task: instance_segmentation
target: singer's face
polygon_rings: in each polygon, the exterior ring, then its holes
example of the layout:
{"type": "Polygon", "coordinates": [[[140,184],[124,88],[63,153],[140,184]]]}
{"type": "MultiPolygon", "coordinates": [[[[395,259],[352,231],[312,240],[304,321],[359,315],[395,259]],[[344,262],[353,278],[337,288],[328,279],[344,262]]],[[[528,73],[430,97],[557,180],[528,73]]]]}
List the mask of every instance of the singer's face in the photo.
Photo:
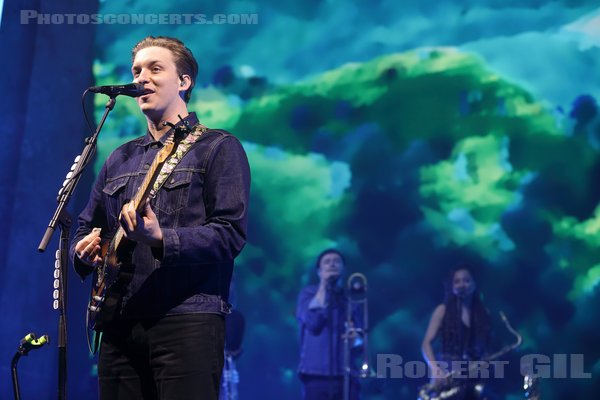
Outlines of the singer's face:
{"type": "Polygon", "coordinates": [[[455,272],[452,283],[453,293],[460,298],[464,298],[470,296],[474,291],[476,286],[471,274],[468,270],[464,269],[460,269],[455,272]]]}
{"type": "Polygon", "coordinates": [[[334,253],[328,253],[323,256],[319,264],[318,272],[318,276],[322,279],[327,279],[332,276],[339,276],[343,271],[344,264],[342,258],[338,254],[334,253]]]}
{"type": "Polygon", "coordinates": [[[185,87],[180,86],[180,81],[173,55],[170,50],[162,47],[150,47],[139,50],[136,55],[132,67],[132,71],[134,82],[143,84],[145,88],[152,90],[153,93],[138,97],[136,99],[141,110],[148,116],[155,116],[161,118],[180,111],[179,108],[186,103],[181,98],[180,93],[185,87]]]}

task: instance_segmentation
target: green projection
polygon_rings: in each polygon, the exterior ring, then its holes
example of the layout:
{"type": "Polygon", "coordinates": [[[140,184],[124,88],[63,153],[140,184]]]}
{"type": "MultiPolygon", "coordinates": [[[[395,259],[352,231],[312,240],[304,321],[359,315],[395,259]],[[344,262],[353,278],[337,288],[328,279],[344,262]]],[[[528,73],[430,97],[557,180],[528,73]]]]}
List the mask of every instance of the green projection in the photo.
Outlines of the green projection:
{"type": "MultiPolygon", "coordinates": [[[[258,8],[261,24],[250,31],[238,26],[217,28],[176,26],[144,31],[182,37],[197,55],[233,52],[233,59],[201,61],[200,80],[189,106],[206,126],[227,129],[243,141],[252,169],[251,212],[248,243],[236,265],[237,306],[247,319],[244,353],[239,361],[242,392],[250,399],[265,391],[265,398],[298,398],[295,300],[301,286],[314,278],[314,258],[324,248],[337,245],[347,256],[349,272],[362,272],[369,278],[373,353],[401,353],[405,360],[420,360],[420,344],[430,313],[442,297],[441,282],[449,268],[463,262],[474,264],[479,284],[494,315],[502,308],[526,339],[522,351],[549,354],[556,351],[585,354],[588,370],[599,357],[595,328],[588,315],[599,301],[600,263],[600,212],[597,205],[600,192],[595,183],[600,172],[598,107],[592,95],[566,99],[567,107],[551,103],[539,93],[551,93],[552,81],[538,81],[534,70],[528,86],[523,84],[529,60],[527,52],[507,53],[511,68],[495,68],[490,61],[494,43],[482,37],[506,34],[505,18],[516,19],[516,11],[499,9],[487,16],[496,23],[482,21],[481,33],[473,32],[469,51],[459,43],[472,32],[460,24],[460,17],[476,25],[468,6],[457,17],[455,36],[430,33],[430,40],[414,38],[403,46],[392,44],[350,58],[332,44],[326,50],[313,43],[310,51],[290,46],[290,70],[284,70],[283,54],[248,54],[243,45],[268,48],[284,39],[264,33],[290,19],[311,16],[286,14],[293,1],[276,10],[258,8]],[[293,51],[307,51],[315,65],[298,63],[293,51]],[[519,80],[501,72],[509,70],[520,76],[519,80]],[[577,341],[555,334],[565,331],[577,341]],[[204,41],[203,32],[216,42],[204,41]],[[437,47],[430,43],[456,43],[437,47]]],[[[119,99],[100,142],[97,166],[119,144],[143,133],[145,124],[133,99],[119,99]]],[[[127,55],[143,30],[139,28],[113,44],[103,54],[122,54],[123,59],[99,57],[94,68],[98,85],[131,80],[127,55]]],[[[422,379],[365,385],[366,399],[413,398],[422,379]]],[[[497,383],[503,392],[521,396],[519,372],[497,383]]],[[[574,9],[565,13],[546,9],[534,11],[552,18],[576,17],[574,9]]],[[[562,381],[556,394],[572,393],[577,383],[562,381]]],[[[550,49],[553,37],[538,40],[536,50],[550,49]]],[[[307,46],[313,34],[299,35],[295,24],[296,39],[307,46]]],[[[568,83],[568,67],[561,70],[561,88],[568,83]]],[[[523,35],[521,44],[528,50],[533,36],[523,35]]],[[[96,116],[101,114],[105,99],[96,99],[96,116]]],[[[499,347],[508,340],[500,322],[499,347]]],[[[596,53],[581,53],[581,60],[595,60],[596,53]]],[[[526,14],[525,28],[537,14],[526,14]]],[[[363,31],[378,32],[372,24],[363,31]]],[[[359,38],[359,27],[349,26],[359,38]]],[[[313,29],[328,29],[322,23],[313,29]]],[[[100,37],[110,37],[111,28],[100,37]]],[[[585,86],[575,81],[577,91],[585,86]]]]}

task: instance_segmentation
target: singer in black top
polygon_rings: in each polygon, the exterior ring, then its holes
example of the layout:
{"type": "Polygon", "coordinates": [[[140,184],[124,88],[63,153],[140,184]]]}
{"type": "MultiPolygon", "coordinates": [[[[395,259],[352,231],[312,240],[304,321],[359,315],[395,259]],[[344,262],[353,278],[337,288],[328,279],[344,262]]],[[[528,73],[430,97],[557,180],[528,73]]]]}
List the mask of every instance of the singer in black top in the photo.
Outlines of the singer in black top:
{"type": "MultiPolygon", "coordinates": [[[[344,269],[344,259],[342,254],[334,249],[327,249],[318,256],[316,270],[319,280],[318,285],[308,285],[301,290],[297,305],[297,318],[300,330],[300,358],[298,370],[299,377],[303,385],[303,400],[326,400],[343,399],[343,377],[344,373],[343,356],[343,336],[345,332],[347,301],[343,293],[342,276],[344,269]]],[[[350,399],[354,400],[358,399],[359,391],[357,380],[353,377],[350,382],[350,399]]]]}
{"type": "MultiPolygon", "coordinates": [[[[491,336],[491,323],[490,316],[482,301],[471,272],[465,265],[451,271],[446,287],[446,294],[444,302],[436,307],[431,318],[422,343],[422,353],[430,368],[432,386],[441,388],[445,386],[445,390],[450,393],[446,378],[452,371],[453,362],[457,367],[454,372],[468,370],[470,361],[480,361],[489,355],[491,336]],[[433,347],[433,343],[437,338],[441,340],[440,352],[435,353],[433,347]]],[[[449,386],[454,386],[453,395],[449,399],[460,400],[490,398],[491,393],[484,393],[483,386],[480,382],[469,379],[468,372],[457,374],[449,386]]]]}
{"type": "Polygon", "coordinates": [[[88,204],[79,217],[79,226],[71,247],[71,254],[76,271],[83,278],[102,262],[101,240],[111,238],[118,226],[122,227],[128,240],[136,243],[131,259],[134,269],[133,277],[126,287],[118,317],[103,331],[98,366],[100,399],[217,399],[224,355],[224,315],[229,313],[228,297],[234,259],[245,245],[250,178],[249,166],[242,144],[228,132],[201,127],[195,115],[187,111],[187,104],[194,86],[198,69],[197,63],[190,50],[180,41],[174,38],[150,36],[139,42],[132,50],[132,72],[135,83],[142,86],[145,94],[135,98],[147,121],[146,134],[117,148],[106,160],[93,187],[88,204]],[[158,153],[175,127],[194,140],[162,185],[138,211],[131,201],[158,153]],[[194,137],[200,128],[203,134],[194,137]]]}

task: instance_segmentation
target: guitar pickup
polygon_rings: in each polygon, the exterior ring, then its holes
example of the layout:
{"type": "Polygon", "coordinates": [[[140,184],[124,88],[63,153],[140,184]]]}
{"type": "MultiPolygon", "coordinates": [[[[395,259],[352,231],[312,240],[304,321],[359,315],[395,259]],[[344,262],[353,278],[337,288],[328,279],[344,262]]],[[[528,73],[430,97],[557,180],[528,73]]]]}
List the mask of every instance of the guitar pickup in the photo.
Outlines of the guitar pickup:
{"type": "Polygon", "coordinates": [[[93,296],[93,300],[97,302],[101,302],[105,299],[103,297],[99,296],[93,296]]]}

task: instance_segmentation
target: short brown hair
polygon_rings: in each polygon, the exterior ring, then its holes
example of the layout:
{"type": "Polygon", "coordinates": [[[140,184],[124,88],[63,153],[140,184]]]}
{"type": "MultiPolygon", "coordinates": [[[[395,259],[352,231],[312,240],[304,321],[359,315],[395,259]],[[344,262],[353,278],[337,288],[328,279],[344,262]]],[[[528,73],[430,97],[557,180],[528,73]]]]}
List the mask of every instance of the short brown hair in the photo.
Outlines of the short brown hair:
{"type": "Polygon", "coordinates": [[[139,50],[150,47],[160,47],[168,49],[172,52],[177,70],[178,75],[189,75],[191,79],[191,84],[189,88],[185,93],[184,99],[187,104],[191,96],[191,93],[195,85],[198,71],[198,64],[190,49],[181,41],[175,38],[163,36],[148,36],[137,43],[132,50],[132,64],[139,50]]]}

